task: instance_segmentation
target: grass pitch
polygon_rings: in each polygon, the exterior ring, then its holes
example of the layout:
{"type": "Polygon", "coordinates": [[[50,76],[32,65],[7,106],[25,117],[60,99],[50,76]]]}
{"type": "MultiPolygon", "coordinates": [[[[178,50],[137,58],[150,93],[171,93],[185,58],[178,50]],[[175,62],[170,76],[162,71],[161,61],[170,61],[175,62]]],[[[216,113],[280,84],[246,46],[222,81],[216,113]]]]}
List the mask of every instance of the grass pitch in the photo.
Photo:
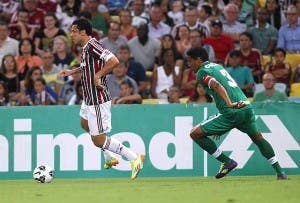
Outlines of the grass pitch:
{"type": "Polygon", "coordinates": [[[94,203],[98,202],[119,203],[192,203],[269,203],[300,203],[300,175],[290,175],[288,181],[277,181],[275,176],[255,176],[247,177],[229,176],[219,180],[212,177],[164,178],[139,178],[134,181],[124,178],[102,179],[55,179],[51,184],[43,184],[37,183],[32,180],[0,181],[0,203],[94,203]]]}

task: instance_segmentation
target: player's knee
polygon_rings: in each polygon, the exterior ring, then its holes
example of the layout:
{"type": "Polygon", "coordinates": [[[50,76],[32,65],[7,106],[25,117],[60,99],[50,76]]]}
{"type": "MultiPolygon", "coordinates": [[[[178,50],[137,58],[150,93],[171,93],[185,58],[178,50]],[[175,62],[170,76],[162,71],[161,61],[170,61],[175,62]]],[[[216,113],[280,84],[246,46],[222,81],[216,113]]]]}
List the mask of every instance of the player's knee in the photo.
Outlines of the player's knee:
{"type": "Polygon", "coordinates": [[[262,138],[262,134],[260,133],[258,133],[254,136],[249,137],[251,138],[251,139],[254,143],[258,143],[262,138]]]}
{"type": "Polygon", "coordinates": [[[194,140],[196,140],[194,141],[201,139],[199,138],[203,137],[203,134],[201,129],[200,126],[196,126],[198,127],[193,128],[190,133],[190,137],[194,140]]]}
{"type": "Polygon", "coordinates": [[[104,144],[105,140],[105,136],[99,135],[95,136],[92,136],[92,140],[94,145],[97,147],[102,148],[104,144]]]}

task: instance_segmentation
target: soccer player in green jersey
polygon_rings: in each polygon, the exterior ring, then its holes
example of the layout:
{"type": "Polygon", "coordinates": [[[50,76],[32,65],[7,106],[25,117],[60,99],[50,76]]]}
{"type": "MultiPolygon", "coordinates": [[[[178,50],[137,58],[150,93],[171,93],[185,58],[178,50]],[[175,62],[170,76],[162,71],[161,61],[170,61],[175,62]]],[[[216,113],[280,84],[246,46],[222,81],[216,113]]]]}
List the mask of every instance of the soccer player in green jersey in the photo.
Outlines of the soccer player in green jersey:
{"type": "Polygon", "coordinates": [[[247,134],[258,147],[263,156],[267,159],[277,173],[277,179],[282,180],[287,179],[287,177],[280,166],[278,162],[272,147],[262,136],[261,132],[259,132],[255,121],[255,117],[253,109],[247,98],[234,80],[226,70],[220,65],[208,61],[208,53],[201,47],[195,47],[188,50],[187,54],[189,66],[193,69],[196,74],[196,80],[204,88],[206,92],[214,98],[219,114],[200,123],[193,128],[190,135],[193,140],[202,148],[222,163],[220,170],[215,177],[217,178],[221,178],[225,176],[233,169],[237,167],[237,162],[227,156],[220,151],[214,142],[209,136],[220,136],[234,128],[236,128],[247,134]]]}

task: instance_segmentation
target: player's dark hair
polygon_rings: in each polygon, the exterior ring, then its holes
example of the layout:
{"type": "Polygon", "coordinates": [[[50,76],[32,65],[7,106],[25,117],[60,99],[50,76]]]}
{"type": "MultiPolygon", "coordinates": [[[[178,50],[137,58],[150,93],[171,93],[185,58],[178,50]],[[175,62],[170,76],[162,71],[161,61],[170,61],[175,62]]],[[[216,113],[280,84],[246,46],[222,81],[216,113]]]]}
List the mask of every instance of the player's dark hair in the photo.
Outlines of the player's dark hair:
{"type": "Polygon", "coordinates": [[[78,30],[83,31],[81,30],[85,30],[85,31],[87,35],[91,35],[92,33],[92,25],[88,20],[84,19],[79,19],[75,20],[72,24],[72,26],[75,25],[77,26],[78,30]]]}
{"type": "Polygon", "coordinates": [[[199,46],[198,47],[194,47],[188,50],[186,54],[189,57],[191,57],[195,59],[200,58],[201,58],[202,61],[208,61],[208,56],[207,51],[203,48],[199,46]]]}

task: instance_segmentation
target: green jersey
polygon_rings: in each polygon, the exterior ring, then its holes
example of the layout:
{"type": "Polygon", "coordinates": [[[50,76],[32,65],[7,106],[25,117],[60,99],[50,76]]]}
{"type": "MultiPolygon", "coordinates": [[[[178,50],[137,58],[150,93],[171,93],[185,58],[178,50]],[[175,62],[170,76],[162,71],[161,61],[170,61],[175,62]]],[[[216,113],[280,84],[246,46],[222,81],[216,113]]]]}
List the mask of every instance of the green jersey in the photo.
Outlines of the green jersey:
{"type": "Polygon", "coordinates": [[[213,63],[206,61],[201,66],[196,75],[198,83],[203,87],[206,92],[214,98],[216,105],[216,106],[221,114],[232,113],[234,113],[243,109],[251,107],[248,105],[245,107],[241,109],[237,109],[228,107],[224,100],[212,89],[209,88],[209,83],[211,78],[215,78],[215,80],[219,82],[225,89],[231,101],[231,102],[246,101],[248,102],[247,98],[239,87],[235,81],[225,69],[221,65],[213,63]]]}

